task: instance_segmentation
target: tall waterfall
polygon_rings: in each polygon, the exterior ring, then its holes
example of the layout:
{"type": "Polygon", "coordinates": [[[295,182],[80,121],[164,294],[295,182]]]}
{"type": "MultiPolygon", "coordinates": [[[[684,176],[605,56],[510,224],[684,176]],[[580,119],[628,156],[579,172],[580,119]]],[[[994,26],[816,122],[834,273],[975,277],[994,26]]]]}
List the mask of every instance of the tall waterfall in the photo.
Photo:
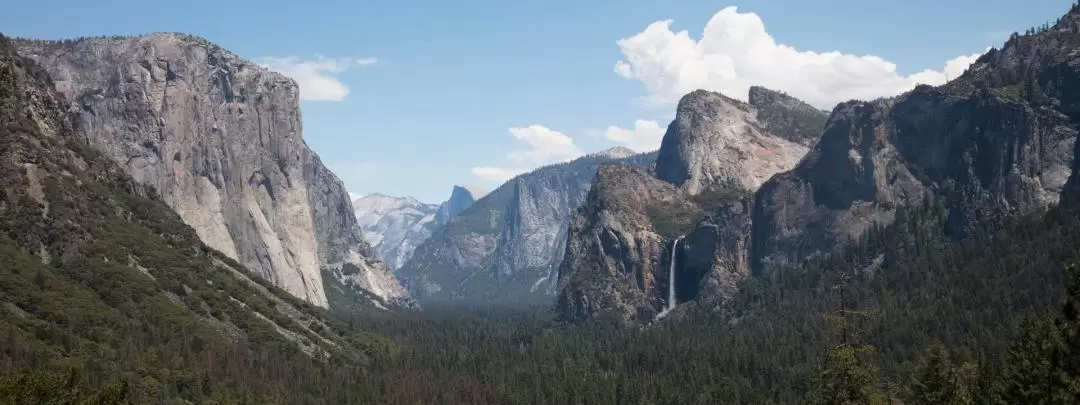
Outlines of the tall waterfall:
{"type": "Polygon", "coordinates": [[[673,243],[670,257],[669,272],[669,287],[667,305],[665,309],[657,315],[656,319],[660,319],[664,317],[675,308],[676,304],[675,276],[676,262],[676,257],[677,249],[680,238],[676,238],[673,243]]]}

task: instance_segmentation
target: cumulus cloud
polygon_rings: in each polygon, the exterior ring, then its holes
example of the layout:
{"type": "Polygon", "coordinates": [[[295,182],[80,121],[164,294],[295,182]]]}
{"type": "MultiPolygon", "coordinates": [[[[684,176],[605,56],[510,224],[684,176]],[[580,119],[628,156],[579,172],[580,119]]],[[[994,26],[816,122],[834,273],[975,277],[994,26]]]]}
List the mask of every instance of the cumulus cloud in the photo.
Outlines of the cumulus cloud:
{"type": "Polygon", "coordinates": [[[300,89],[300,100],[317,101],[342,101],[350,92],[350,88],[339,80],[338,76],[350,68],[368,66],[378,62],[377,58],[363,58],[359,59],[345,58],[327,58],[321,55],[317,55],[314,59],[306,60],[293,56],[279,58],[275,57],[269,57],[263,58],[260,65],[288,76],[297,82],[300,89]]]}
{"type": "Polygon", "coordinates": [[[651,105],[666,105],[677,101],[683,95],[698,88],[718,91],[735,98],[745,99],[749,86],[758,85],[784,91],[821,108],[831,109],[836,103],[852,99],[869,99],[900,94],[919,84],[940,84],[961,74],[980,54],[964,55],[947,61],[941,70],[929,69],[908,75],[898,74],[896,65],[877,56],[844,54],[838,51],[822,52],[801,50],[779,43],[768,33],[762,20],[754,12],[741,13],[732,5],[716,13],[705,26],[700,39],[692,38],[687,31],[674,32],[671,28],[673,20],[656,21],[635,35],[617,41],[625,58],[614,65],[615,73],[625,78],[642,81],[648,93],[646,100],[651,105]]]}
{"type": "Polygon", "coordinates": [[[633,128],[628,129],[615,126],[609,127],[601,134],[607,139],[637,152],[646,152],[658,149],[666,130],[657,122],[649,120],[636,120],[633,128]]]}
{"type": "Polygon", "coordinates": [[[506,158],[514,163],[513,167],[480,166],[471,168],[471,174],[489,181],[502,182],[508,180],[519,174],[541,165],[574,159],[584,154],[569,136],[541,125],[532,125],[527,127],[515,127],[509,129],[510,134],[516,139],[527,144],[527,148],[512,150],[506,158]]]}
{"type": "Polygon", "coordinates": [[[580,156],[582,152],[575,144],[572,138],[562,133],[540,125],[530,125],[532,126],[510,128],[509,131],[513,137],[528,144],[529,148],[512,151],[508,156],[513,161],[542,164],[580,156]]]}

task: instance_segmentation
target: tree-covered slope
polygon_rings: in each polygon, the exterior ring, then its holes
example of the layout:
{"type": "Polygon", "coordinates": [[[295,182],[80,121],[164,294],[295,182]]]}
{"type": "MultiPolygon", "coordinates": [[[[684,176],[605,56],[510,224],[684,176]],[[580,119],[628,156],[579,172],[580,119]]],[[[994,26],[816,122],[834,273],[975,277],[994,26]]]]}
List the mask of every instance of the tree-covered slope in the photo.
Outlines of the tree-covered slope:
{"type": "Polygon", "coordinates": [[[346,370],[365,365],[384,343],[371,335],[358,333],[326,317],[325,311],[296,299],[201,243],[196,233],[146,187],[139,185],[106,156],[89,147],[79,121],[70,115],[47,74],[33,62],[17,55],[8,40],[0,35],[0,187],[0,381],[0,403],[28,403],[35,385],[52,386],[56,377],[69,382],[71,389],[87,395],[109,384],[111,398],[133,403],[236,403],[326,403],[310,395],[334,383],[329,363],[346,370]]]}
{"type": "Polygon", "coordinates": [[[580,324],[559,323],[551,313],[428,311],[402,317],[358,320],[358,324],[398,340],[405,350],[394,362],[373,364],[372,373],[403,376],[398,380],[412,388],[399,387],[395,397],[405,402],[437,403],[455,397],[457,403],[544,404],[588,403],[769,404],[804,404],[820,389],[823,366],[873,368],[866,387],[878,397],[909,401],[916,395],[911,380],[925,370],[928,349],[939,343],[948,350],[949,365],[966,362],[978,366],[969,389],[980,395],[992,392],[982,384],[994,385],[1004,354],[1029,317],[1056,311],[1065,290],[1065,266],[1079,257],[1080,213],[1074,209],[1058,208],[1015,219],[998,231],[975,231],[964,241],[954,241],[944,233],[949,210],[938,200],[903,211],[894,225],[874,229],[843,251],[816,259],[805,266],[746,280],[733,300],[719,311],[690,304],[670,321],[647,327],[626,327],[615,316],[580,324]],[[874,351],[834,352],[843,341],[874,351]],[[846,328],[828,321],[846,313],[846,328]]]}

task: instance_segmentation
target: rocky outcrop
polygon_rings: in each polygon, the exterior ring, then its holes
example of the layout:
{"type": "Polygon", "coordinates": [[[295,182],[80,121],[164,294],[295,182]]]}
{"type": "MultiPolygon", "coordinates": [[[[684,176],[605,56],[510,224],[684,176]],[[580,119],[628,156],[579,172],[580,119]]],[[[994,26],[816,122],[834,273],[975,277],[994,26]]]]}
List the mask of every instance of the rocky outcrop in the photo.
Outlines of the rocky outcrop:
{"type": "Polygon", "coordinates": [[[566,318],[585,319],[601,312],[615,312],[630,320],[641,321],[651,320],[667,305],[668,267],[670,263],[672,242],[653,230],[651,210],[666,210],[673,211],[694,209],[681,196],[675,186],[657,179],[647,171],[622,165],[605,164],[600,167],[585,204],[571,218],[565,257],[560,267],[557,308],[566,318]]]}
{"type": "Polygon", "coordinates": [[[1047,31],[1011,38],[1000,51],[995,49],[978,59],[963,76],[941,87],[921,86],[895,99],[844,103],[835,109],[820,143],[795,170],[770,180],[758,193],[754,216],[754,259],[757,270],[794,263],[811,255],[833,249],[862,234],[870,225],[892,223],[897,207],[911,205],[932,194],[945,197],[950,207],[948,230],[957,236],[974,227],[1049,206],[1072,188],[1076,151],[1077,122],[1080,117],[1074,92],[1080,88],[1080,60],[1075,51],[1080,35],[1080,17],[1072,12],[1047,31]]]}
{"type": "Polygon", "coordinates": [[[750,97],[755,104],[747,104],[714,92],[694,91],[679,102],[677,114],[664,137],[654,172],[609,166],[601,167],[585,205],[572,218],[565,258],[559,270],[558,311],[565,319],[579,321],[611,313],[626,321],[644,323],[653,321],[668,306],[667,289],[674,283],[676,304],[692,301],[717,304],[735,295],[738,283],[750,274],[749,252],[751,231],[752,192],[768,177],[794,167],[814,138],[805,126],[824,121],[825,114],[780,93],[754,87],[750,97]],[[669,274],[674,259],[674,280],[669,274]],[[672,254],[675,239],[680,241],[672,254]]]}
{"type": "MultiPolygon", "coordinates": [[[[1080,198],[1080,180],[1076,174],[1080,79],[1080,8],[1075,7],[1055,25],[1022,36],[1014,34],[1004,46],[980,57],[962,76],[941,87],[920,86],[898,97],[872,101],[853,101],[840,104],[832,112],[817,143],[812,141],[812,119],[796,117],[816,111],[783,95],[757,88],[751,89],[749,107],[721,96],[696,91],[684,100],[669,133],[710,133],[714,139],[755,139],[762,129],[797,144],[813,146],[793,170],[771,177],[755,193],[752,200],[731,200],[686,236],[677,255],[676,287],[695,281],[703,268],[710,263],[727,262],[716,275],[731,274],[706,280],[699,292],[720,292],[720,297],[735,290],[731,282],[749,271],[780,271],[811,256],[841,248],[874,226],[891,223],[901,208],[915,205],[930,197],[944,198],[949,209],[946,231],[959,238],[975,227],[994,226],[1005,218],[1035,211],[1064,199],[1080,198]],[[715,121],[731,127],[710,131],[706,128],[715,121]],[[759,126],[745,124],[747,116],[754,116],[759,126]],[[726,114],[721,119],[709,118],[710,114],[726,114]]],[[[734,165],[718,156],[721,149],[707,139],[665,139],[657,161],[657,176],[688,194],[706,195],[705,185],[732,179],[745,190],[764,177],[751,175],[762,164],[734,165]]],[[[578,293],[589,289],[566,289],[560,301],[564,316],[575,320],[611,309],[626,319],[639,320],[642,306],[658,311],[655,300],[625,301],[634,294],[619,293],[613,304],[610,297],[578,293]]],[[[589,255],[637,257],[625,248],[605,249],[569,248],[563,270],[571,286],[592,266],[600,268],[600,274],[613,274],[609,263],[589,255]]],[[[632,229],[650,229],[641,223],[571,234],[571,246],[588,246],[574,241],[632,229]]],[[[604,216],[586,211],[579,220],[597,221],[604,216]]],[[[633,236],[618,236],[618,240],[644,240],[645,230],[633,236]]],[[[735,143],[735,151],[755,150],[735,143]]],[[[662,234],[654,217],[652,231],[662,234]]]]}
{"type": "MultiPolygon", "coordinates": [[[[679,102],[675,120],[670,124],[657,157],[656,175],[659,179],[678,185],[689,194],[699,194],[713,184],[734,182],[747,189],[754,190],[772,175],[792,168],[807,152],[807,141],[802,133],[781,136],[771,132],[770,125],[757,120],[762,113],[752,105],[730,98],[718,93],[698,90],[683,97],[679,102]],[[789,138],[802,141],[802,143],[792,142],[789,138]]],[[[784,119],[786,111],[781,108],[767,108],[767,121],[783,129],[793,128],[789,123],[797,118],[784,119]]],[[[781,103],[759,95],[754,100],[771,107],[781,103]]],[[[765,90],[757,89],[754,94],[763,94],[765,90]]]]}
{"type": "Polygon", "coordinates": [[[748,253],[750,249],[752,197],[748,194],[734,192],[724,200],[715,202],[706,212],[705,218],[698,222],[695,228],[684,237],[683,243],[679,246],[682,250],[681,261],[677,262],[676,273],[676,291],[677,303],[697,301],[707,305],[719,304],[734,296],[737,292],[739,283],[751,274],[751,267],[748,253]]]}
{"type": "MultiPolygon", "coordinates": [[[[152,188],[133,179],[113,158],[88,145],[86,128],[41,65],[16,53],[13,44],[0,34],[0,189],[0,248],[3,252],[0,305],[19,314],[19,322],[5,322],[5,327],[43,348],[60,347],[55,334],[42,334],[36,343],[34,330],[66,329],[65,339],[75,339],[82,348],[113,348],[124,338],[123,323],[166,334],[183,324],[185,338],[200,342],[242,342],[253,351],[272,343],[275,351],[288,344],[314,357],[334,357],[339,361],[362,360],[373,347],[369,338],[351,331],[347,335],[325,314],[256,277],[247,269],[202,243],[198,234],[164,203],[152,188]],[[39,294],[24,294],[27,274],[37,274],[39,294]],[[280,343],[267,333],[281,335],[280,343]]],[[[60,361],[68,356],[61,350],[42,356],[60,361]]],[[[96,351],[110,362],[112,350],[96,351]]]]}
{"type": "Polygon", "coordinates": [[[373,252],[363,239],[343,184],[326,168],[303,141],[297,86],[292,80],[247,61],[201,38],[180,34],[155,34],[147,36],[100,38],[71,41],[19,41],[19,51],[37,61],[54,77],[57,88],[67,95],[85,123],[91,144],[120,164],[136,181],[153,187],[206,244],[236,260],[295,295],[322,307],[328,306],[322,273],[328,271],[342,282],[391,301],[407,298],[405,291],[385,266],[373,259],[373,252]],[[344,274],[344,267],[359,271],[344,274]]]}
{"type": "Polygon", "coordinates": [[[355,213],[367,240],[374,248],[382,260],[393,270],[397,270],[409,259],[416,248],[431,236],[432,232],[436,230],[475,202],[474,194],[481,196],[485,193],[480,188],[473,186],[454,186],[451,197],[440,205],[422,203],[413,198],[405,197],[394,197],[376,193],[365,196],[353,201],[355,213]]]}
{"type": "Polygon", "coordinates": [[[820,137],[821,131],[826,122],[829,113],[816,108],[802,101],[783,93],[758,86],[751,86],[748,95],[748,104],[755,109],[757,121],[771,133],[804,146],[811,147],[820,137]]]}
{"type": "Polygon", "coordinates": [[[478,199],[484,196],[487,192],[477,186],[460,186],[454,185],[450,198],[438,207],[434,220],[435,224],[440,226],[446,224],[452,218],[456,216],[472,205],[478,199]]]}
{"type": "Polygon", "coordinates": [[[630,155],[625,148],[583,157],[573,161],[544,167],[516,177],[485,196],[450,221],[416,249],[412,257],[397,273],[412,294],[423,303],[476,306],[550,304],[555,288],[555,273],[565,250],[568,222],[573,210],[582,204],[600,163],[615,161],[630,165],[646,166],[652,163],[655,154],[630,155]]]}

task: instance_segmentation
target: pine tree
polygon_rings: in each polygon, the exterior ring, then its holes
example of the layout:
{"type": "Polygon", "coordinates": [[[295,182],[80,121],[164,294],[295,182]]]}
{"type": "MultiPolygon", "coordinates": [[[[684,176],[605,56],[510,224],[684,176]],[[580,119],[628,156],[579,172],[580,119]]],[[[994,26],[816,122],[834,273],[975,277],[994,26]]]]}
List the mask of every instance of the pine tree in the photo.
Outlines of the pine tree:
{"type": "Polygon", "coordinates": [[[1061,375],[1062,361],[1065,352],[1064,341],[1059,331],[1049,318],[1038,318],[1028,322],[1021,334],[1008,349],[1001,371],[999,389],[1003,391],[1000,396],[1004,403],[1020,403],[1033,405],[1063,403],[1065,391],[1061,375]]]}
{"type": "Polygon", "coordinates": [[[885,397],[876,386],[876,377],[877,369],[872,360],[875,350],[870,346],[855,347],[848,345],[842,345],[831,349],[826,352],[823,366],[819,375],[818,386],[813,398],[813,403],[823,405],[869,405],[886,404],[885,397]]]}
{"type": "Polygon", "coordinates": [[[839,331],[839,344],[832,346],[825,351],[823,364],[819,372],[816,390],[812,399],[814,404],[827,405],[877,405],[886,403],[886,398],[877,386],[877,367],[874,361],[875,348],[871,346],[858,343],[858,332],[848,314],[865,314],[861,312],[847,310],[845,293],[849,278],[848,272],[840,272],[838,282],[833,289],[838,292],[840,308],[837,314],[826,314],[825,319],[834,331],[839,331]]]}
{"type": "Polygon", "coordinates": [[[951,361],[949,353],[945,346],[936,342],[928,347],[917,365],[910,388],[912,392],[909,403],[915,405],[961,405],[974,404],[973,387],[977,378],[977,369],[973,364],[968,363],[956,368],[951,361]]]}
{"type": "Polygon", "coordinates": [[[1009,348],[996,387],[999,391],[1002,403],[1046,404],[1077,403],[1080,399],[1080,351],[1076,345],[1080,342],[1080,268],[1074,263],[1069,266],[1070,283],[1060,316],[1056,318],[1045,316],[1028,321],[1020,335],[1009,348]]]}

